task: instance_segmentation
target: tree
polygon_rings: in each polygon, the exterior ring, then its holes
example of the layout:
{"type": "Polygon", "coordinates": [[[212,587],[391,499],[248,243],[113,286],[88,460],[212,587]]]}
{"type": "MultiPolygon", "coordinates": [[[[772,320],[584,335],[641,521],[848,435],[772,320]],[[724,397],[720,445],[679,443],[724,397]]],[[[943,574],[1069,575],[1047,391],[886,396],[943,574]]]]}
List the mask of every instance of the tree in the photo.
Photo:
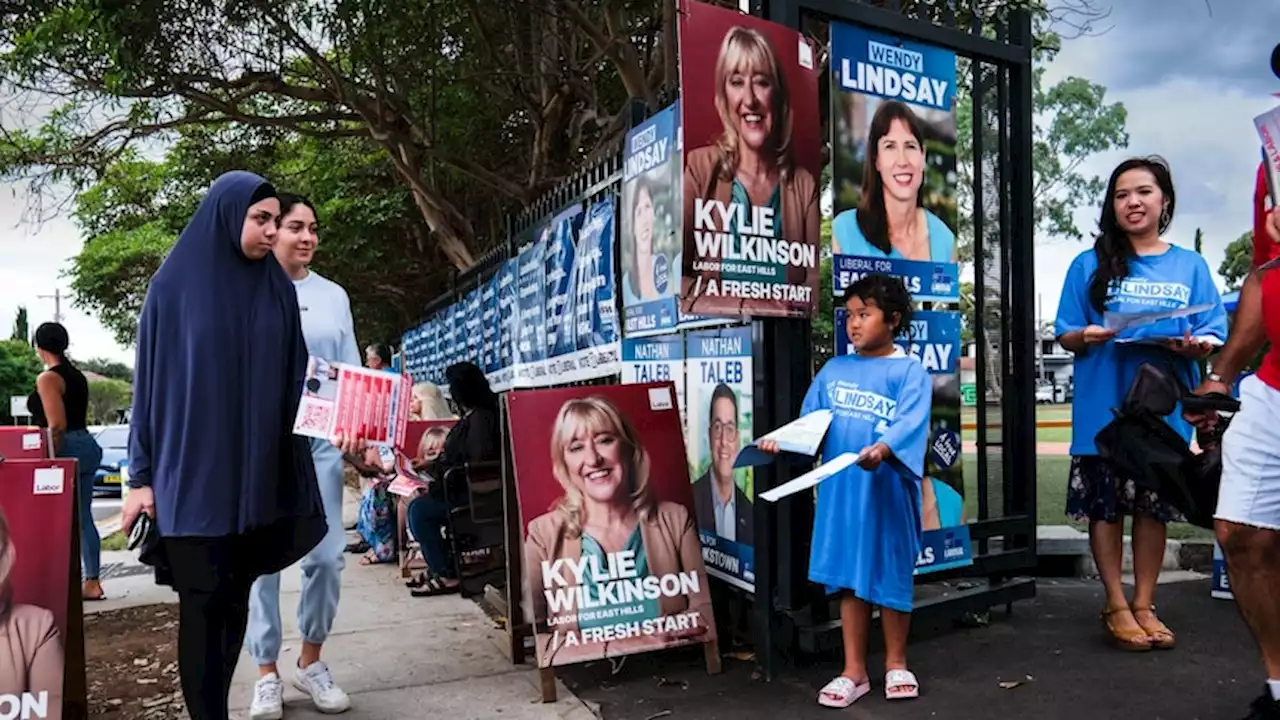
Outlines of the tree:
{"type": "Polygon", "coordinates": [[[43,367],[28,341],[9,339],[0,342],[0,412],[7,423],[12,423],[14,419],[9,414],[9,398],[30,395],[35,389],[35,380],[43,367]]]}
{"type": "Polygon", "coordinates": [[[102,358],[89,358],[91,359],[76,361],[77,366],[84,372],[92,372],[109,379],[117,380],[127,383],[132,383],[133,373],[132,369],[120,362],[102,358]]]}
{"type": "Polygon", "coordinates": [[[16,313],[11,338],[13,340],[25,342],[30,342],[31,336],[29,328],[28,313],[25,306],[19,306],[16,313]]]}
{"type": "Polygon", "coordinates": [[[1228,291],[1240,290],[1252,267],[1253,255],[1253,234],[1251,230],[1244,233],[1225,248],[1225,256],[1218,269],[1218,274],[1226,281],[1228,291]]]}
{"type": "Polygon", "coordinates": [[[88,412],[90,424],[110,424],[114,423],[119,411],[129,408],[132,400],[132,389],[130,384],[122,380],[108,378],[89,382],[89,401],[88,412]]]}

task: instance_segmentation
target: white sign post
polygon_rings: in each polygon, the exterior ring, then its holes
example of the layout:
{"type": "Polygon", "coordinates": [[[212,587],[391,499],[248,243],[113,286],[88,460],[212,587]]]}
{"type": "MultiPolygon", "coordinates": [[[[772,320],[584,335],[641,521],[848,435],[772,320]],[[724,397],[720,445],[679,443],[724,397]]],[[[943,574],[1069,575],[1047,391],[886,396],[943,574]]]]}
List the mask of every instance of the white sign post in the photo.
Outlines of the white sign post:
{"type": "Polygon", "coordinates": [[[15,421],[15,425],[18,418],[30,418],[30,413],[27,407],[27,396],[10,396],[10,409],[9,414],[15,421]]]}

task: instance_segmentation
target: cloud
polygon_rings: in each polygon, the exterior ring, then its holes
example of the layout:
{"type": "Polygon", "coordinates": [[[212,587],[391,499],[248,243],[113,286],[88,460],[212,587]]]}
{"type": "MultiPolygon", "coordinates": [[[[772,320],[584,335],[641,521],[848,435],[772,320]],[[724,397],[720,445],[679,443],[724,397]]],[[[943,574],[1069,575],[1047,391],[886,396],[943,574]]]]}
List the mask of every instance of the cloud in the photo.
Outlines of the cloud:
{"type": "MultiPolygon", "coordinates": [[[[1273,31],[1280,26],[1280,4],[1212,1],[1214,18],[1209,18],[1202,0],[1130,0],[1114,4],[1113,29],[1103,36],[1068,40],[1056,61],[1045,71],[1048,83],[1070,75],[1083,76],[1108,87],[1108,100],[1123,102],[1128,112],[1129,148],[1097,156],[1084,164],[1084,172],[1106,178],[1117,163],[1131,155],[1159,154],[1170,162],[1177,192],[1177,212],[1167,240],[1191,249],[1196,228],[1204,230],[1204,256],[1215,275],[1227,245],[1252,227],[1252,190],[1261,150],[1252,119],[1278,103],[1269,93],[1280,88],[1280,80],[1271,75],[1267,61],[1277,38],[1273,31]]],[[[1052,320],[1069,261],[1092,245],[1087,243],[1053,242],[1036,247],[1036,280],[1046,320],[1052,320]]],[[[1088,234],[1095,228],[1100,205],[1076,210],[1078,226],[1088,234]]]]}
{"type": "MultiPolygon", "coordinates": [[[[56,288],[65,294],[70,284],[60,274],[79,251],[81,245],[80,234],[69,218],[60,217],[38,226],[22,219],[31,200],[22,184],[0,184],[0,284],[0,336],[8,338],[18,306],[27,307],[31,330],[42,322],[53,320],[55,305],[53,298],[40,297],[53,295],[56,288]]],[[[133,364],[134,355],[131,350],[121,347],[96,319],[72,307],[70,298],[63,297],[61,312],[71,340],[70,354],[80,358],[104,357],[133,364]]]]}

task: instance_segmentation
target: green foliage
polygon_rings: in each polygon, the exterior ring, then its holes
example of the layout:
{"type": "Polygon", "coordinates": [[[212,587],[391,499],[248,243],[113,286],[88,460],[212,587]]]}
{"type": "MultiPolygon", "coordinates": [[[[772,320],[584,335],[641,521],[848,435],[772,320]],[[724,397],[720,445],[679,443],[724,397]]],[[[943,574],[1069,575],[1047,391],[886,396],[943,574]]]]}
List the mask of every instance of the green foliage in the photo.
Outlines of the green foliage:
{"type": "Polygon", "coordinates": [[[1229,291],[1240,290],[1252,267],[1253,255],[1253,233],[1251,229],[1240,236],[1226,247],[1224,259],[1219,266],[1218,273],[1225,281],[1229,291]]]}
{"type": "Polygon", "coordinates": [[[90,424],[114,424],[118,412],[129,408],[132,400],[132,389],[130,384],[122,380],[107,379],[89,381],[89,394],[88,419],[90,424]]]}
{"type": "Polygon", "coordinates": [[[19,396],[27,396],[34,392],[36,379],[43,367],[28,341],[10,339],[0,341],[0,416],[6,424],[12,424],[13,419],[9,414],[9,398],[19,396]]]}
{"type": "Polygon", "coordinates": [[[131,344],[136,334],[138,316],[151,278],[176,240],[176,236],[156,221],[133,229],[116,230],[89,238],[80,254],[74,257],[69,273],[76,306],[96,316],[121,344],[131,344]]]}
{"type": "Polygon", "coordinates": [[[25,342],[30,342],[31,338],[31,334],[29,326],[28,313],[25,306],[19,306],[16,312],[13,329],[10,339],[25,342]]]}
{"type": "Polygon", "coordinates": [[[814,374],[835,354],[835,331],[844,332],[843,328],[834,328],[834,313],[835,301],[833,297],[833,259],[829,250],[831,246],[831,218],[824,218],[821,225],[821,247],[824,249],[820,260],[820,282],[817,312],[813,318],[811,327],[813,343],[812,353],[814,374]]]}
{"type": "Polygon", "coordinates": [[[110,379],[131,383],[133,376],[133,370],[123,363],[103,358],[91,358],[87,360],[76,360],[76,364],[82,371],[94,373],[110,379]]]}

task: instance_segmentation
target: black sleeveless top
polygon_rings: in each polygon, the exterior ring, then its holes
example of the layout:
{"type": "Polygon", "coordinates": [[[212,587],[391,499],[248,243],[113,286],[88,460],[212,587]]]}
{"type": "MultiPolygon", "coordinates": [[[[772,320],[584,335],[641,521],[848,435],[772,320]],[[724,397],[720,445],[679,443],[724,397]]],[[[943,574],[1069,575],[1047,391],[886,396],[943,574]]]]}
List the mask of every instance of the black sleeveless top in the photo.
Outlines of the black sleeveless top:
{"type": "MultiPolygon", "coordinates": [[[[87,429],[88,383],[83,373],[65,361],[49,369],[63,379],[65,387],[63,401],[68,431],[87,429]]],[[[36,391],[28,399],[28,408],[34,422],[41,427],[47,427],[48,421],[39,395],[36,391]]]]}

